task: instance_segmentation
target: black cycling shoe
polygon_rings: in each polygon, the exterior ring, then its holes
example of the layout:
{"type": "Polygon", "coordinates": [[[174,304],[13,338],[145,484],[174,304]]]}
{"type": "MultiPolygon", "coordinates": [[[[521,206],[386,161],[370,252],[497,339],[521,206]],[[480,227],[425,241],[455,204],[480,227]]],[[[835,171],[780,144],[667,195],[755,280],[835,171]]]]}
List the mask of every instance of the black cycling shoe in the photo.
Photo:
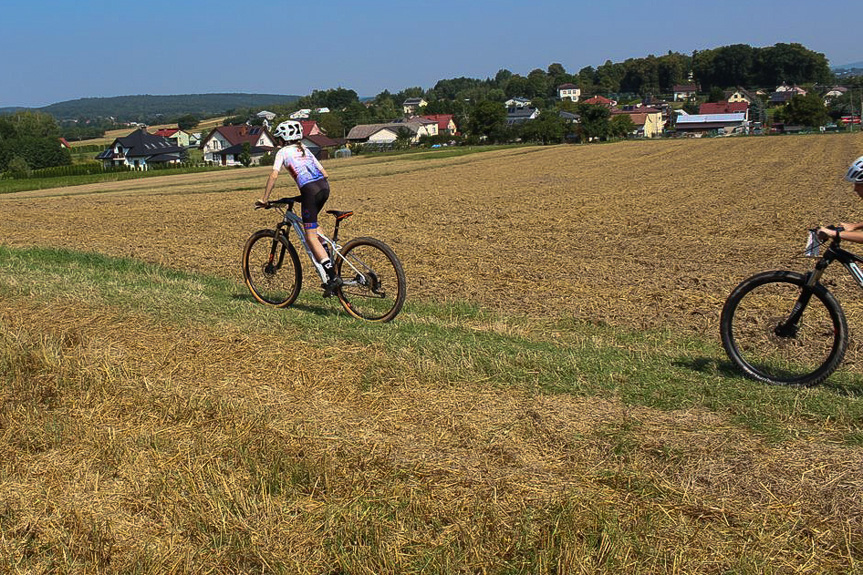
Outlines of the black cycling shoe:
{"type": "Polygon", "coordinates": [[[334,295],[337,290],[343,285],[343,280],[339,277],[335,277],[331,279],[325,284],[321,284],[324,291],[323,296],[324,298],[328,298],[334,295]]]}

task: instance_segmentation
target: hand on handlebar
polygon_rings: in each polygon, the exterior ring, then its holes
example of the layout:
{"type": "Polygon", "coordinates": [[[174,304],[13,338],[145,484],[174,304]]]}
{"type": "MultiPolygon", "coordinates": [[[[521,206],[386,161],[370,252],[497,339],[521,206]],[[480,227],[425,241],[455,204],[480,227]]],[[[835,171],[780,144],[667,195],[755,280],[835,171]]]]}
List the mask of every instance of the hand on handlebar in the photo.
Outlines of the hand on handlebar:
{"type": "Polygon", "coordinates": [[[832,225],[828,226],[822,226],[817,229],[817,233],[819,238],[823,240],[834,239],[838,237],[840,233],[845,230],[844,226],[837,226],[832,225]]]}

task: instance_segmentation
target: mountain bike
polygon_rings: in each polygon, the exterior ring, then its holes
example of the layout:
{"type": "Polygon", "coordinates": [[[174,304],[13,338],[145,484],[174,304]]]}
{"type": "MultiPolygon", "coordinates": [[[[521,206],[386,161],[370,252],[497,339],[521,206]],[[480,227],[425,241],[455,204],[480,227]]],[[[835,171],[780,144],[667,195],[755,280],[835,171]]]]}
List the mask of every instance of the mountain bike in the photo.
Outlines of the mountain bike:
{"type": "MultiPolygon", "coordinates": [[[[380,240],[368,237],[353,238],[341,246],[338,242],[341,223],[353,215],[352,211],[327,210],[335,219],[332,240],[319,232],[319,240],[333,262],[334,268],[343,283],[334,292],[346,312],[356,318],[376,322],[389,322],[399,314],[406,297],[406,281],[402,265],[392,249],[380,240]]],[[[292,230],[321,278],[323,288],[327,281],[326,272],[316,259],[307,243],[301,218],[293,212],[294,204],[301,202],[301,197],[297,196],[270,201],[264,208],[277,210],[283,218],[273,229],[262,229],[252,234],[246,242],[242,257],[243,278],[254,298],[261,303],[281,308],[289,306],[296,300],[302,287],[303,275],[299,255],[291,240],[292,230]]]]}
{"type": "MultiPolygon", "coordinates": [[[[839,302],[820,281],[827,267],[835,261],[840,262],[859,286],[863,288],[863,272],[859,266],[863,259],[840,247],[840,239],[832,238],[828,246],[816,262],[813,270],[804,274],[791,271],[770,271],[757,274],[744,280],[731,292],[722,310],[720,328],[723,347],[733,363],[752,379],[776,385],[811,386],[821,383],[834,372],[843,360],[849,341],[847,321],[839,302]]],[[[810,234],[805,253],[809,257],[817,257],[824,243],[819,240],[815,230],[809,230],[810,234]]]]}

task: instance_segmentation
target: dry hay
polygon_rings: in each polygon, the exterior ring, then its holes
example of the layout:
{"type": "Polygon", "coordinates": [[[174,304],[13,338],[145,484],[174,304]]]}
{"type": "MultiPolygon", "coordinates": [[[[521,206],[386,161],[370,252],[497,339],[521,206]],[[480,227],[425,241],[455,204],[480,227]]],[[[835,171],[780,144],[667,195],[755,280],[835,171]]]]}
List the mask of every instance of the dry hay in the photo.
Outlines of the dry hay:
{"type": "Polygon", "coordinates": [[[5,557],[29,557],[38,565],[51,565],[47,550],[64,548],[89,569],[143,568],[146,572],[196,572],[207,567],[229,572],[269,572],[277,563],[297,572],[325,573],[348,559],[389,572],[410,571],[416,550],[439,548],[444,555],[464,547],[472,556],[449,556],[460,571],[501,570],[519,539],[555,552],[562,572],[598,572],[607,561],[621,572],[719,572],[741,566],[741,556],[782,570],[817,571],[852,565],[863,541],[863,485],[855,471],[863,466],[863,452],[801,441],[772,446],[714,414],[699,410],[662,411],[624,406],[612,399],[584,399],[491,389],[484,385],[418,386],[409,382],[363,391],[358,375],[375,354],[346,348],[350,361],[310,344],[287,345],[279,336],[190,327],[178,330],[70,302],[44,309],[20,303],[16,311],[3,311],[4,344],[29,354],[28,373],[12,378],[3,393],[0,429],[23,431],[19,436],[0,435],[3,481],[0,485],[0,549],[5,557]]]}
{"type": "MultiPolygon", "coordinates": [[[[716,333],[719,308],[734,284],[756,271],[787,268],[805,271],[811,262],[799,259],[808,226],[855,218],[857,199],[840,177],[849,159],[859,155],[863,142],[859,135],[621,143],[605,146],[526,148],[429,161],[359,158],[329,162],[333,192],[327,208],[356,210],[357,216],[347,224],[347,235],[375,235],[393,245],[405,265],[412,300],[470,301],[511,314],[578,318],[640,328],[671,326],[699,333],[716,333]]],[[[244,241],[253,230],[272,224],[272,214],[252,211],[252,202],[261,192],[267,168],[260,168],[21,193],[1,198],[0,238],[8,245],[48,244],[130,257],[239,279],[238,257],[244,241]]],[[[856,297],[837,294],[851,314],[856,314],[856,297]]],[[[295,194],[288,182],[281,182],[276,193],[295,194]]],[[[845,276],[836,268],[829,277],[845,276]]]]}
{"type": "MultiPolygon", "coordinates": [[[[771,445],[716,414],[695,410],[665,412],[624,406],[613,398],[584,399],[491,389],[482,382],[455,386],[400,382],[365,390],[360,375],[376,351],[348,346],[336,355],[311,343],[291,342],[276,334],[247,334],[214,326],[175,328],[66,300],[47,310],[18,301],[0,311],[6,348],[26,350],[28,369],[3,390],[0,502],[0,556],[29,558],[48,569],[47,549],[67,549],[95,571],[143,565],[145,571],[267,572],[277,562],[296,572],[417,571],[413,553],[436,548],[456,571],[503,571],[518,541],[557,551],[557,566],[538,562],[534,570],[593,573],[613,564],[621,571],[656,572],[789,571],[814,572],[853,568],[863,546],[861,451],[807,440],[771,445]],[[262,466],[275,461],[294,483],[277,484],[262,466]],[[741,564],[741,556],[765,563],[741,564]]],[[[590,147],[523,148],[432,161],[357,158],[328,164],[334,186],[330,208],[356,210],[348,235],[376,235],[393,245],[406,266],[411,300],[472,301],[494,310],[538,318],[573,317],[635,328],[664,327],[683,332],[714,334],[723,298],[741,278],[761,269],[808,266],[793,257],[802,248],[805,227],[852,218],[855,199],[838,175],[863,146],[860,135],[621,144],[590,147]]],[[[0,235],[7,246],[46,245],[97,251],[237,279],[240,247],[251,232],[272,222],[272,215],[251,210],[267,173],[260,168],[0,196],[0,235]]],[[[853,333],[863,325],[848,283],[836,284],[853,333]]]]}

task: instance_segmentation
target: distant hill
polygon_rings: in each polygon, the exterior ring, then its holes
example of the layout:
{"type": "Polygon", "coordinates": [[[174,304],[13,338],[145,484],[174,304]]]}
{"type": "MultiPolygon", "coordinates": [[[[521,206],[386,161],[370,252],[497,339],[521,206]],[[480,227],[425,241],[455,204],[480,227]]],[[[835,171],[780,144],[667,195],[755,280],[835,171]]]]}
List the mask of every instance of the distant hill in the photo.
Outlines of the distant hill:
{"type": "MultiPolygon", "coordinates": [[[[161,118],[168,118],[191,114],[201,117],[208,117],[225,114],[235,110],[251,108],[265,108],[272,105],[292,103],[301,97],[292,95],[225,93],[219,94],[164,95],[141,95],[100,98],[86,98],[61,102],[33,109],[40,112],[49,113],[59,120],[65,119],[111,117],[118,121],[152,122],[161,118]]],[[[24,108],[0,108],[0,113],[13,113],[24,108]]]]}
{"type": "Polygon", "coordinates": [[[863,69],[863,61],[839,66],[836,66],[832,69],[837,70],[860,69],[863,69]]]}
{"type": "Polygon", "coordinates": [[[840,81],[851,77],[863,75],[863,61],[832,68],[832,71],[840,81]]]}

